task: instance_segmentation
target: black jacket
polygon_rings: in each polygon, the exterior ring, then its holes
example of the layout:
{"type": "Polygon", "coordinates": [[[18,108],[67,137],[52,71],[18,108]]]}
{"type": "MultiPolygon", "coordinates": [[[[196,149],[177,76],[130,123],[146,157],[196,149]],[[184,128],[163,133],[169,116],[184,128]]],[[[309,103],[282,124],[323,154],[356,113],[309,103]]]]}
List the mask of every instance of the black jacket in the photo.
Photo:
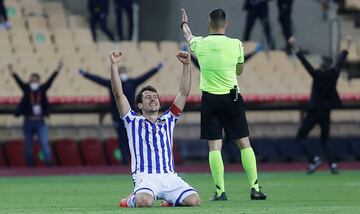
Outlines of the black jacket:
{"type": "Polygon", "coordinates": [[[318,69],[314,69],[310,63],[306,59],[301,51],[297,53],[297,56],[308,72],[312,76],[313,80],[310,98],[308,105],[308,108],[317,110],[324,109],[330,109],[334,108],[341,107],[341,101],[338,93],[336,89],[336,86],[340,71],[346,59],[348,52],[344,50],[339,54],[335,63],[329,70],[325,71],[321,71],[318,69]]]}
{"type": "Polygon", "coordinates": [[[264,10],[268,10],[268,0],[246,0],[243,7],[244,10],[259,10],[263,11],[264,10]]]}
{"type": "MultiPolygon", "coordinates": [[[[148,79],[159,71],[160,70],[156,67],[147,72],[141,76],[137,78],[131,79],[126,80],[128,81],[122,81],[122,86],[124,94],[127,98],[132,109],[136,109],[135,106],[135,99],[136,89],[137,87],[148,79]]],[[[83,76],[105,87],[109,90],[111,101],[110,105],[112,116],[113,121],[118,122],[122,121],[121,120],[117,107],[115,98],[113,94],[111,84],[111,80],[109,79],[105,79],[96,75],[86,72],[83,76]]]]}
{"type": "Polygon", "coordinates": [[[91,14],[98,14],[103,13],[108,14],[109,8],[109,0],[88,0],[88,9],[91,14]]]}
{"type": "MultiPolygon", "coordinates": [[[[23,97],[22,97],[17,109],[15,113],[16,116],[24,115],[25,117],[28,116],[32,116],[33,114],[32,110],[31,95],[32,92],[28,83],[24,83],[19,77],[17,74],[13,74],[13,76],[15,80],[23,92],[23,97]]],[[[58,74],[58,71],[55,71],[44,84],[40,85],[40,86],[36,93],[40,93],[40,103],[42,110],[42,116],[49,116],[49,104],[48,99],[46,94],[48,89],[52,86],[51,85],[58,74]]]]}

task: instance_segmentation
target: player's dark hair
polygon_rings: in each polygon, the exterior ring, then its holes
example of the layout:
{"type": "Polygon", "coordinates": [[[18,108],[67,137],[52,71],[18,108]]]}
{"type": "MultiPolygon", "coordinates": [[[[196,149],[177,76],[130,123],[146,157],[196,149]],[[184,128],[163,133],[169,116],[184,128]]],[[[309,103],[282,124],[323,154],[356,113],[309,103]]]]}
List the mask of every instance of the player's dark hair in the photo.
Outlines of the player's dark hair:
{"type": "Polygon", "coordinates": [[[217,29],[225,27],[226,21],[226,15],[224,10],[219,8],[211,11],[209,15],[210,17],[210,27],[213,29],[217,29]]]}
{"type": "Polygon", "coordinates": [[[144,87],[137,93],[135,100],[135,106],[137,111],[142,114],[142,113],[141,109],[138,108],[138,104],[141,103],[142,103],[143,93],[145,91],[150,91],[156,93],[159,97],[157,90],[152,86],[149,85],[144,87]]]}

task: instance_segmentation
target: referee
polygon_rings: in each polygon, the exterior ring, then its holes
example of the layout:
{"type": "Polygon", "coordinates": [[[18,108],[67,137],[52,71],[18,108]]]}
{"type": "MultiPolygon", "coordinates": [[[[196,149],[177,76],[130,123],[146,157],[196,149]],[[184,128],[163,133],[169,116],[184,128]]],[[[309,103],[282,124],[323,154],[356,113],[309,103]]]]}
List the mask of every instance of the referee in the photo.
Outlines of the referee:
{"type": "Polygon", "coordinates": [[[224,129],[227,136],[230,140],[234,140],[241,150],[241,158],[244,170],[247,175],[251,190],[250,197],[253,200],[263,200],[267,197],[259,188],[257,176],[256,159],[248,137],[249,132],[245,115],[244,101],[238,91],[237,75],[241,74],[243,70],[244,56],[244,50],[241,42],[237,39],[233,39],[225,36],[225,31],[228,26],[225,12],[221,9],[216,9],[210,12],[209,17],[209,28],[210,34],[205,37],[194,37],[192,34],[188,24],[188,18],[184,9],[182,9],[182,21],[181,26],[186,40],[189,44],[191,51],[195,53],[198,59],[201,71],[200,88],[202,92],[201,109],[201,139],[208,139],[209,149],[209,164],[216,188],[216,191],[210,200],[214,201],[227,200],[224,182],[224,167],[221,154],[222,142],[222,129],[224,129]]]}

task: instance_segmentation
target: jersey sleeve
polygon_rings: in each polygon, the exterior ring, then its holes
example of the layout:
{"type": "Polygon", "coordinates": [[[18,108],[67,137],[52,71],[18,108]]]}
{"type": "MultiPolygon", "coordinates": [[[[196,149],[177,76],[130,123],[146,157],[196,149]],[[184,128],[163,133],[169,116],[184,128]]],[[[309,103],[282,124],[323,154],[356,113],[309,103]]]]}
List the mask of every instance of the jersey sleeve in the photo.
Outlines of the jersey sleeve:
{"type": "Polygon", "coordinates": [[[238,60],[238,64],[243,64],[244,62],[244,49],[243,45],[241,41],[239,41],[239,45],[240,53],[238,60]]]}
{"type": "Polygon", "coordinates": [[[172,104],[170,108],[168,110],[164,112],[163,117],[165,117],[176,123],[181,117],[182,111],[179,109],[173,104],[172,104]]]}
{"type": "Polygon", "coordinates": [[[196,53],[196,49],[197,45],[198,42],[204,38],[200,36],[201,37],[195,37],[191,38],[190,43],[190,50],[195,53],[196,53]]]}
{"type": "Polygon", "coordinates": [[[122,118],[124,122],[125,125],[129,124],[135,120],[138,115],[133,110],[129,109],[129,110],[122,118]]]}

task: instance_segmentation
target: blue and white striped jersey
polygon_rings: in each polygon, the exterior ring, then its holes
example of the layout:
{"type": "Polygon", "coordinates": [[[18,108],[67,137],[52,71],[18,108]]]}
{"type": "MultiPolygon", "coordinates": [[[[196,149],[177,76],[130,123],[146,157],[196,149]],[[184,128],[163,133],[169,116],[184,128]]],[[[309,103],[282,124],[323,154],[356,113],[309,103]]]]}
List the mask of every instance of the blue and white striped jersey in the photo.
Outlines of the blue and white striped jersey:
{"type": "Polygon", "coordinates": [[[179,118],[170,109],[165,112],[153,123],[148,120],[141,115],[139,115],[130,109],[128,113],[123,118],[127,133],[131,157],[131,170],[133,174],[138,173],[159,174],[175,172],[173,155],[172,151],[173,143],[173,132],[175,125],[179,118]]]}

